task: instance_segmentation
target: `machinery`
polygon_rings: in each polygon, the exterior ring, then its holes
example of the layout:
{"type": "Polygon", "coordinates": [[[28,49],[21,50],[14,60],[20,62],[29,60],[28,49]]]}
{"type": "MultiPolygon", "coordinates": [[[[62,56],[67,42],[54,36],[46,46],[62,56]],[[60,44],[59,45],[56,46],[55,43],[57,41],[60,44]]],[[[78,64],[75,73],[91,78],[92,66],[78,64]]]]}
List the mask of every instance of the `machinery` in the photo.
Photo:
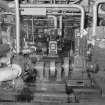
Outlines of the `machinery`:
{"type": "MultiPolygon", "coordinates": [[[[98,73],[100,68],[100,70],[104,70],[104,58],[104,50],[105,46],[104,41],[104,29],[105,31],[104,24],[104,4],[105,0],[98,0],[94,1],[86,0],[15,0],[10,2],[4,1],[0,1],[1,12],[0,16],[1,26],[1,31],[0,42],[3,46],[0,46],[3,49],[5,45],[9,45],[9,53],[8,51],[3,56],[3,51],[0,52],[1,56],[0,62],[1,66],[0,71],[0,79],[1,85],[4,81],[8,82],[12,81],[12,85],[16,90],[21,89],[28,83],[34,82],[38,83],[51,82],[61,82],[66,80],[69,81],[70,85],[83,86],[87,85],[89,82],[92,86],[94,75],[98,73]],[[98,30],[102,30],[101,32],[98,30]],[[100,57],[97,56],[100,55],[100,57]],[[93,22],[92,20],[93,17],[93,22]],[[101,49],[101,54],[100,52],[101,49]]],[[[42,88],[44,89],[46,90],[46,88],[42,88]]]]}
{"type": "MultiPolygon", "coordinates": [[[[37,71],[38,75],[37,79],[42,81],[45,80],[52,80],[52,78],[56,81],[61,81],[65,78],[69,79],[72,74],[72,73],[77,74],[78,72],[82,75],[86,70],[86,61],[85,57],[86,53],[86,43],[82,44],[83,41],[87,41],[84,37],[87,35],[84,33],[85,29],[84,30],[85,22],[85,11],[83,7],[77,4],[82,1],[77,0],[76,2],[75,0],[70,2],[65,0],[65,4],[60,5],[60,2],[51,0],[53,1],[47,3],[45,2],[40,1],[40,0],[36,2],[34,1],[29,1],[25,0],[21,1],[16,1],[9,3],[8,4],[5,9],[7,10],[7,6],[10,10],[11,11],[3,12],[2,11],[1,19],[3,19],[2,22],[1,28],[7,28],[5,32],[10,33],[8,38],[8,41],[4,42],[3,43],[3,44],[7,42],[12,50],[10,51],[15,55],[12,59],[12,64],[13,64],[18,61],[17,60],[13,60],[18,56],[20,56],[20,53],[23,57],[23,62],[25,58],[27,62],[29,61],[30,63],[28,68],[31,70],[30,65],[37,71]],[[6,24],[10,24],[8,27],[4,26],[7,20],[10,21],[6,24]],[[14,10],[14,2],[16,2],[15,3],[16,11],[15,9],[16,14],[15,16],[14,10]],[[16,26],[15,24],[14,26],[15,22],[16,20],[16,26]]],[[[26,66],[24,66],[24,64],[28,66],[26,62],[22,64],[22,75],[24,75],[26,66]]],[[[20,60],[19,63],[21,62],[20,60]]]]}

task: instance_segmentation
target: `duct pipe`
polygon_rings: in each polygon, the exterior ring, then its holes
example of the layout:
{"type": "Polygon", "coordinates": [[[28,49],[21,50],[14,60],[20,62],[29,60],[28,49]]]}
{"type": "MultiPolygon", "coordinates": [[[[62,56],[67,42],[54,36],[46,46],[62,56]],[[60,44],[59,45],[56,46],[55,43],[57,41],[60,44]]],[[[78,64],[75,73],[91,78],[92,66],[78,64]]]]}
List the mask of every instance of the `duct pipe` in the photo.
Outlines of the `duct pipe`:
{"type": "Polygon", "coordinates": [[[23,8],[31,8],[29,7],[34,8],[78,8],[81,12],[81,22],[80,26],[81,36],[82,38],[82,32],[84,28],[85,12],[84,9],[82,6],[75,4],[71,4],[73,5],[69,4],[61,4],[63,5],[59,4],[39,4],[41,5],[35,4],[37,5],[33,4],[28,5],[30,4],[26,5],[28,4],[23,5],[25,4],[21,4],[20,7],[23,8]]]}
{"type": "Polygon", "coordinates": [[[16,6],[16,49],[17,55],[20,51],[20,22],[19,9],[19,0],[15,0],[16,6]]]}
{"type": "Polygon", "coordinates": [[[94,37],[96,35],[96,31],[97,21],[98,9],[98,5],[101,3],[105,2],[105,0],[97,0],[93,6],[93,29],[92,36],[94,37]]]}
{"type": "Polygon", "coordinates": [[[22,72],[22,68],[18,65],[16,64],[13,64],[9,65],[9,66],[4,68],[0,68],[0,82],[6,81],[13,80],[20,76],[22,72]]]}
{"type": "Polygon", "coordinates": [[[53,18],[54,20],[54,28],[57,29],[57,17],[52,15],[48,15],[49,18],[53,18]]]}

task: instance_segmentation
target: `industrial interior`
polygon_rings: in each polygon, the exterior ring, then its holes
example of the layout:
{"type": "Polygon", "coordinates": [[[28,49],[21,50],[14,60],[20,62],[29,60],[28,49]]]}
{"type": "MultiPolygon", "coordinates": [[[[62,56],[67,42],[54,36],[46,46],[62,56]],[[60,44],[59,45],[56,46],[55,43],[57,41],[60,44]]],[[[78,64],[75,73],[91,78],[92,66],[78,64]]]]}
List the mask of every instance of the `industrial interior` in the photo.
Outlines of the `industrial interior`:
{"type": "Polygon", "coordinates": [[[53,104],[56,105],[68,105],[71,103],[81,105],[104,105],[105,101],[105,38],[105,0],[0,0],[0,101],[1,103],[5,102],[13,104],[20,103],[19,105],[24,105],[26,102],[30,105],[38,104],[47,105],[53,104]]]}

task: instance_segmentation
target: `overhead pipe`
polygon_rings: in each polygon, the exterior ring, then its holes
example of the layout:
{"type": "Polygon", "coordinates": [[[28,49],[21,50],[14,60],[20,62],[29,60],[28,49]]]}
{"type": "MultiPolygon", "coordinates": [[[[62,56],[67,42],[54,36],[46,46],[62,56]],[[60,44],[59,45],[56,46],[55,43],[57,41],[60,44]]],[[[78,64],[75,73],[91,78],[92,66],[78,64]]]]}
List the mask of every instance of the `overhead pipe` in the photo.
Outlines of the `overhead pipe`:
{"type": "Polygon", "coordinates": [[[105,0],[97,0],[93,6],[93,27],[92,36],[94,37],[96,34],[96,29],[97,23],[98,11],[98,7],[100,3],[104,3],[105,1],[105,0]]]}
{"type": "Polygon", "coordinates": [[[0,69],[0,82],[8,81],[13,80],[17,78],[21,75],[22,71],[22,69],[19,65],[15,64],[12,64],[7,67],[1,68],[0,69]]]}
{"type": "Polygon", "coordinates": [[[78,8],[81,12],[81,22],[80,26],[81,38],[82,36],[82,31],[84,30],[84,26],[85,14],[84,8],[82,6],[75,4],[70,5],[72,4],[65,4],[59,5],[61,4],[39,4],[41,5],[35,4],[24,4],[26,5],[22,4],[21,3],[20,8],[31,8],[29,7],[34,8],[78,8]]]}

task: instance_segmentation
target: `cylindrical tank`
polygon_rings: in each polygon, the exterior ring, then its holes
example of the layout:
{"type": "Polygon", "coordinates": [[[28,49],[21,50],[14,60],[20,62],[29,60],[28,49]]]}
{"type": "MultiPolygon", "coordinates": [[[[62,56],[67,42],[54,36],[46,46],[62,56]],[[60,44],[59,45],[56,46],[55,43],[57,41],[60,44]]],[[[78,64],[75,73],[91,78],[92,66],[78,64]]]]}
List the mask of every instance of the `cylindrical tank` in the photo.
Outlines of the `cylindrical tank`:
{"type": "Polygon", "coordinates": [[[9,65],[9,66],[4,68],[0,68],[0,82],[6,81],[13,80],[20,76],[22,72],[22,68],[18,65],[16,64],[13,64],[9,65]]]}

